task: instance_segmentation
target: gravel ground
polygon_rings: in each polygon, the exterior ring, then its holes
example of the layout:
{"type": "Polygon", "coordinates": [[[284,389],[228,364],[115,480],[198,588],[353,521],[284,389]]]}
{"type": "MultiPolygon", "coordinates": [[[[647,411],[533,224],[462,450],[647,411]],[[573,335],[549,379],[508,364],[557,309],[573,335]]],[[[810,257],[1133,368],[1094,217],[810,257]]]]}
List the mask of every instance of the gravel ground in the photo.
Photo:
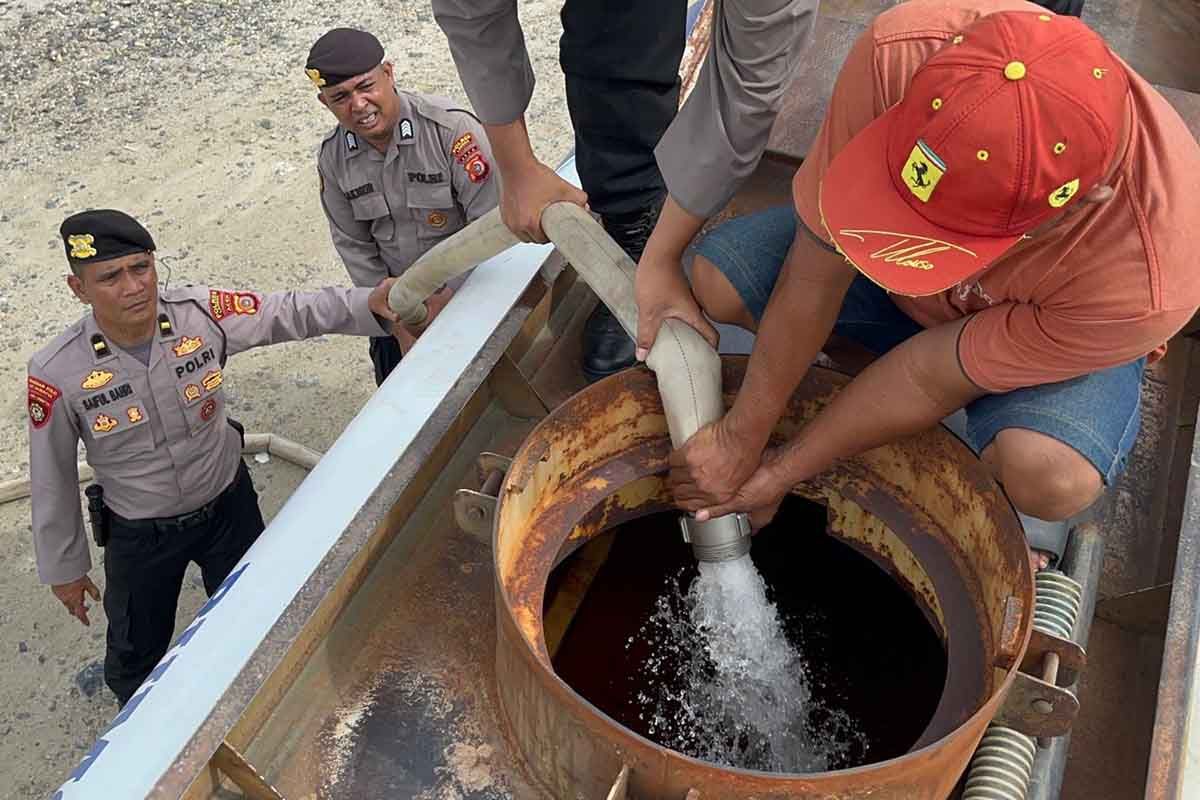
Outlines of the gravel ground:
{"type": "MultiPolygon", "coordinates": [[[[263,290],[345,284],[348,280],[329,243],[316,192],[314,151],[333,119],[315,101],[301,66],[310,43],[329,27],[348,25],[369,28],[381,38],[405,88],[464,98],[446,44],[425,2],[374,3],[352,0],[329,6],[262,0],[115,0],[103,2],[0,1],[0,80],[6,89],[0,124],[0,381],[0,437],[11,444],[0,461],[0,480],[21,476],[28,469],[24,371],[29,356],[84,311],[65,287],[66,267],[56,229],[66,215],[91,207],[120,207],[147,223],[159,246],[160,274],[171,281],[263,290]]],[[[0,727],[0,798],[43,797],[59,784],[116,711],[115,702],[100,678],[105,616],[95,608],[90,629],[77,624],[37,580],[30,538],[29,501],[0,505],[0,727]]],[[[271,431],[324,451],[374,390],[365,343],[346,337],[323,338],[248,352],[232,360],[226,374],[231,411],[252,431],[271,431]]],[[[520,9],[539,84],[527,118],[535,148],[542,158],[553,163],[572,146],[557,58],[559,0],[521,0],[520,9]]],[[[277,460],[251,468],[268,519],[304,477],[302,470],[277,460]]],[[[204,601],[198,574],[188,573],[177,620],[184,624],[204,601]]],[[[91,574],[102,587],[102,569],[91,574]]]]}

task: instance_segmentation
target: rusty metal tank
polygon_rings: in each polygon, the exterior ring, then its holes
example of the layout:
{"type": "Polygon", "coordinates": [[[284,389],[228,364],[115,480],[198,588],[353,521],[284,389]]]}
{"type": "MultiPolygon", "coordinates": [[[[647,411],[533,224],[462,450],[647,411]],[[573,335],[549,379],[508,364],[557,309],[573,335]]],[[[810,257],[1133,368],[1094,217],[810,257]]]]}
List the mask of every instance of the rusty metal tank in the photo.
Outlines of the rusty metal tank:
{"type": "MultiPolygon", "coordinates": [[[[501,487],[494,534],[497,617],[497,692],[509,731],[534,779],[555,799],[612,797],[613,780],[627,767],[627,797],[648,800],[695,798],[738,800],[805,797],[939,799],[948,796],[1009,689],[1030,643],[1034,592],[1022,530],[1007,499],[968,447],[943,428],[859,456],[796,488],[797,492],[827,506],[830,531],[881,565],[911,594],[945,644],[948,660],[947,681],[934,716],[915,746],[902,757],[845,770],[797,775],[724,768],[671,751],[616,724],[555,674],[544,639],[542,612],[547,578],[557,563],[593,537],[622,522],[669,508],[663,481],[670,440],[652,373],[636,368],[596,383],[558,408],[539,424],[517,453],[501,487]]],[[[791,436],[826,405],[849,378],[815,367],[802,383],[774,434],[781,440],[791,436]]],[[[725,357],[722,376],[728,404],[741,382],[747,361],[742,357],[725,357]]]]}

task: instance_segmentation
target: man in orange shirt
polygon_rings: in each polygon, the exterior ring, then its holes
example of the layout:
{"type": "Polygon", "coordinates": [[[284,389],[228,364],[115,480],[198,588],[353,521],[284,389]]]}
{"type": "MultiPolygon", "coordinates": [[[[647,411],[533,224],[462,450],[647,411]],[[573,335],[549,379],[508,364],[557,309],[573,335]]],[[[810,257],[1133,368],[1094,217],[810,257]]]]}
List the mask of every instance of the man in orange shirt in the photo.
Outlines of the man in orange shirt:
{"type": "MultiPolygon", "coordinates": [[[[710,317],[756,331],[755,345],[740,395],[724,418],[702,430],[672,456],[671,484],[677,502],[700,518],[747,510],[758,525],[771,518],[788,488],[842,459],[926,428],[965,407],[968,437],[1022,513],[1043,520],[1063,520],[1087,508],[1119,473],[1138,433],[1141,372],[1200,306],[1200,270],[1195,269],[1194,223],[1200,202],[1200,148],[1169,104],[1076,18],[1054,15],[1024,0],[910,0],[878,16],[853,48],[841,70],[821,132],[792,183],[795,205],[731,220],[700,242],[692,269],[692,292],[710,317]],[[792,441],[777,449],[763,449],[788,399],[831,333],[855,340],[880,356],[792,441]]],[[[648,342],[679,299],[642,308],[639,328],[648,342]]]]}

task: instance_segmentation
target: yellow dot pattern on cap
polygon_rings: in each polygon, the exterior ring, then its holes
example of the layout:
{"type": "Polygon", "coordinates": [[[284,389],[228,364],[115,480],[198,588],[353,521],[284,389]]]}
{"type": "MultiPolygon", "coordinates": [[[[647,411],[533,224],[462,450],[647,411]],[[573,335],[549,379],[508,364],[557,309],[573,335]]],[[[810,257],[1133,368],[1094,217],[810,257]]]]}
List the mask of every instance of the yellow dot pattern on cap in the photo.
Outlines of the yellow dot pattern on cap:
{"type": "Polygon", "coordinates": [[[1054,145],[1053,151],[1057,155],[1062,154],[1066,149],[1066,144],[1063,142],[1059,142],[1054,145]]]}
{"type": "Polygon", "coordinates": [[[1093,77],[1097,79],[1103,79],[1106,70],[1098,67],[1092,70],[1093,77]]]}
{"type": "Polygon", "coordinates": [[[989,152],[985,149],[981,149],[977,151],[976,157],[980,161],[987,161],[989,157],[989,152]]]}
{"type": "Polygon", "coordinates": [[[1021,61],[1012,61],[1007,64],[1004,69],[1004,75],[1008,80],[1015,81],[1023,79],[1026,74],[1026,67],[1021,61]]]}
{"type": "Polygon", "coordinates": [[[934,98],[931,103],[932,110],[937,110],[941,108],[943,104],[942,98],[934,98]]]}
{"type": "Polygon", "coordinates": [[[956,45],[961,44],[964,40],[964,36],[960,34],[955,36],[952,40],[952,43],[956,45]]]}

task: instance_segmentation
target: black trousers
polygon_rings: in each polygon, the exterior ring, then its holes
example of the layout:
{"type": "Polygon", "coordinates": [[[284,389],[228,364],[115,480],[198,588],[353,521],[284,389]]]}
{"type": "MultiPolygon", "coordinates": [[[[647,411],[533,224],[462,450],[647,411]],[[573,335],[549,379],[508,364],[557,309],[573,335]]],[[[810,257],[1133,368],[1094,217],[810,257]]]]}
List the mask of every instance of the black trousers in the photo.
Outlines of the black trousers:
{"type": "Polygon", "coordinates": [[[103,603],[108,620],[106,657],[104,663],[105,681],[124,706],[169,648],[174,630],[178,597],[189,561],[199,564],[206,593],[211,596],[261,533],[265,527],[248,469],[244,462],[240,464],[234,480],[218,499],[209,520],[187,527],[154,526],[143,521],[129,523],[113,517],[104,562],[106,585],[103,603]]]}
{"type": "Polygon", "coordinates": [[[403,355],[398,342],[393,336],[385,337],[370,337],[369,342],[369,354],[374,367],[376,386],[381,385],[391,372],[400,362],[403,355]]]}
{"type": "Polygon", "coordinates": [[[682,0],[566,0],[561,13],[564,31],[560,44],[560,61],[565,77],[568,107],[575,134],[577,168],[591,209],[610,218],[640,211],[655,203],[665,188],[652,151],[676,114],[680,90],[678,71],[685,43],[686,3],[682,0]]]}
{"type": "Polygon", "coordinates": [[[1034,0],[1035,3],[1050,10],[1055,13],[1062,15],[1080,16],[1084,4],[1084,0],[1034,0]]]}

